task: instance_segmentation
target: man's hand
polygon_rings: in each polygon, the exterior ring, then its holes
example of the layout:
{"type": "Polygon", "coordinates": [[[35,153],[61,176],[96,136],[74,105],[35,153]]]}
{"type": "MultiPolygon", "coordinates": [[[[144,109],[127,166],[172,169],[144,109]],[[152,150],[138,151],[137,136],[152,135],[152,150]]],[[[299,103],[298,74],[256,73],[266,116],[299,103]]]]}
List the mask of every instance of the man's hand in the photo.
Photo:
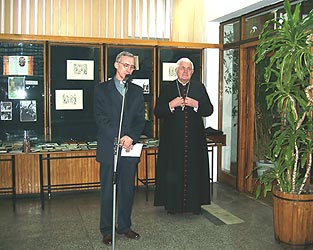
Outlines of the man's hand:
{"type": "Polygon", "coordinates": [[[199,104],[198,101],[192,98],[188,97],[186,97],[185,100],[185,105],[190,107],[195,108],[197,109],[199,104]]]}
{"type": "Polygon", "coordinates": [[[175,98],[169,102],[169,106],[171,110],[172,109],[176,107],[183,106],[184,106],[184,99],[181,97],[177,97],[175,98]]]}
{"type": "Polygon", "coordinates": [[[122,137],[119,142],[126,151],[127,152],[129,152],[133,147],[132,142],[133,144],[133,140],[128,136],[126,135],[122,137]]]}

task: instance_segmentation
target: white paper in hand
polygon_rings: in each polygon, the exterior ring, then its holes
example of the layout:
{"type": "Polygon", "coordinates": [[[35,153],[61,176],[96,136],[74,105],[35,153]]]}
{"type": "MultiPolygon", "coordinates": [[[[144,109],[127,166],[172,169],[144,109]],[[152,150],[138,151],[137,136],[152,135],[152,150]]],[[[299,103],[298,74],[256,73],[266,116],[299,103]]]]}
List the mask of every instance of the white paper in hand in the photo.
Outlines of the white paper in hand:
{"type": "Polygon", "coordinates": [[[133,148],[128,152],[123,148],[122,147],[121,156],[124,157],[140,157],[143,145],[142,143],[135,143],[137,144],[133,145],[133,148]]]}

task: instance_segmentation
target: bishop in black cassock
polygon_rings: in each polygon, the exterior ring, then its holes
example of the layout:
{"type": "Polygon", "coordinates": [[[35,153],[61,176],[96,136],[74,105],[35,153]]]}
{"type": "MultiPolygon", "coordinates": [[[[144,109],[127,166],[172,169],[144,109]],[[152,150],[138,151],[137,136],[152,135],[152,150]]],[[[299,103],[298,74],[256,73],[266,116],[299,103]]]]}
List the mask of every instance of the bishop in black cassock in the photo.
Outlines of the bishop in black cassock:
{"type": "Polygon", "coordinates": [[[205,130],[202,117],[210,116],[213,112],[213,106],[206,91],[205,86],[200,82],[190,80],[193,73],[193,63],[187,58],[183,58],[177,61],[176,71],[178,79],[173,82],[164,83],[161,89],[160,97],[157,100],[154,112],[155,116],[160,119],[160,139],[158,156],[158,160],[156,168],[156,185],[154,206],[164,206],[169,213],[186,212],[200,213],[201,209],[201,205],[210,204],[209,167],[205,130]]]}

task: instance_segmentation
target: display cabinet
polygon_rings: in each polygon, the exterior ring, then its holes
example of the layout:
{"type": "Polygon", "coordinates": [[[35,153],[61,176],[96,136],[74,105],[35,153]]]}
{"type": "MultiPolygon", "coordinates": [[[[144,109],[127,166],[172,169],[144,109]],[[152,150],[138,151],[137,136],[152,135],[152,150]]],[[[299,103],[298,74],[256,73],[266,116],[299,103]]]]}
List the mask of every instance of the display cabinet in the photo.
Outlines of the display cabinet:
{"type": "Polygon", "coordinates": [[[14,141],[23,140],[24,131],[28,131],[28,136],[35,140],[45,140],[45,93],[46,91],[44,79],[45,69],[45,44],[38,42],[22,42],[2,41],[0,44],[0,107],[1,111],[0,126],[0,140],[5,141],[14,141]]]}
{"type": "Polygon", "coordinates": [[[53,141],[92,141],[96,139],[97,130],[94,118],[93,107],[94,86],[100,82],[100,45],[70,44],[49,44],[49,90],[50,92],[48,105],[51,115],[47,118],[49,126],[49,131],[48,138],[53,141]]]}
{"type": "MultiPolygon", "coordinates": [[[[156,100],[161,90],[162,83],[173,77],[173,68],[177,60],[182,57],[188,57],[193,61],[195,68],[193,78],[202,81],[202,69],[203,51],[205,47],[198,44],[191,48],[170,46],[164,46],[164,40],[159,47],[157,41],[148,42],[98,39],[62,39],[42,37],[29,39],[25,38],[19,41],[17,37],[0,40],[0,97],[1,109],[0,132],[0,188],[4,189],[13,185],[12,172],[7,158],[13,155],[15,160],[15,185],[16,194],[42,193],[43,187],[50,185],[46,180],[51,180],[51,185],[74,186],[80,183],[89,183],[98,182],[99,170],[99,165],[94,156],[97,144],[96,139],[97,128],[95,122],[93,110],[94,89],[95,85],[114,76],[115,72],[114,64],[117,54],[125,49],[136,56],[136,68],[132,76],[132,82],[142,87],[145,105],[145,114],[146,124],[141,139],[144,144],[144,152],[151,149],[151,141],[156,148],[158,140],[158,122],[153,113],[156,100]],[[31,143],[30,152],[23,152],[23,138],[25,131],[31,143]],[[58,153],[58,158],[49,163],[40,161],[38,156],[47,157],[58,153]],[[81,160],[81,154],[92,154],[91,159],[81,160]]],[[[154,179],[155,155],[147,157],[141,156],[138,167],[138,180],[154,179]]]]}
{"type": "Polygon", "coordinates": [[[145,101],[145,113],[146,125],[142,137],[153,138],[158,138],[158,127],[153,112],[156,99],[160,92],[163,82],[175,79],[175,63],[179,58],[187,57],[194,62],[194,70],[193,79],[202,81],[203,48],[188,48],[162,47],[149,45],[145,46],[132,44],[78,43],[42,42],[14,42],[10,41],[0,43],[0,59],[4,63],[0,63],[1,113],[1,121],[0,138],[3,142],[7,141],[14,142],[23,140],[24,131],[27,131],[32,142],[69,142],[94,141],[96,137],[96,126],[93,111],[93,94],[94,86],[99,83],[102,79],[106,80],[115,75],[114,62],[117,54],[123,50],[127,50],[136,56],[136,69],[133,73],[132,81],[142,87],[145,101]]]}

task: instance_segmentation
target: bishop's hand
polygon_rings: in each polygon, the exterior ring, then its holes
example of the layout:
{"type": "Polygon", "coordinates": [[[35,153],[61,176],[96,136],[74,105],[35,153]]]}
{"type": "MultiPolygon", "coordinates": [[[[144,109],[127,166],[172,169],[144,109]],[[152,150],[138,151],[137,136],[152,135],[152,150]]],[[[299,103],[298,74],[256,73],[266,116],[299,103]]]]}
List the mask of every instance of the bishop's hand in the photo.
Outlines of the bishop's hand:
{"type": "Polygon", "coordinates": [[[184,101],[185,100],[181,97],[177,97],[175,98],[169,102],[169,105],[170,109],[174,109],[176,107],[183,107],[185,106],[184,101]]]}
{"type": "Polygon", "coordinates": [[[199,104],[200,103],[196,100],[192,98],[188,97],[186,97],[185,100],[185,106],[188,106],[194,108],[198,108],[199,104]]]}

